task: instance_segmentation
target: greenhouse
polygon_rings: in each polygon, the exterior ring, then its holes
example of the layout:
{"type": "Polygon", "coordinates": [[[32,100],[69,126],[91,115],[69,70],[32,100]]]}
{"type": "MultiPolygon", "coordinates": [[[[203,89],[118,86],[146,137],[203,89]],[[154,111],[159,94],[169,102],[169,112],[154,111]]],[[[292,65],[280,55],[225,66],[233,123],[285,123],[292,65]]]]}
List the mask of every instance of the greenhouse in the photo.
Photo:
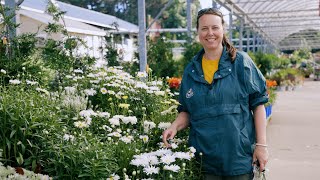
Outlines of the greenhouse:
{"type": "Polygon", "coordinates": [[[123,1],[58,0],[0,0],[0,179],[50,179],[165,180],[170,179],[185,180],[220,179],[240,177],[244,179],[295,180],[318,178],[320,165],[319,121],[320,93],[320,4],[318,0],[130,0],[123,1]]]}

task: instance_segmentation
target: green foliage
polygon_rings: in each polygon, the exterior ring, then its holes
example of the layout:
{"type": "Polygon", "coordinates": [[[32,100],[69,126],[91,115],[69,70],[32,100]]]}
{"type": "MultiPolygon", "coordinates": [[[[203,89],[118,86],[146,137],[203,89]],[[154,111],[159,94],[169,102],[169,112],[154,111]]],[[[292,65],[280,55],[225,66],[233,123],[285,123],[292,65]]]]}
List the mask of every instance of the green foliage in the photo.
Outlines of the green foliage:
{"type": "Polygon", "coordinates": [[[284,69],[289,67],[290,63],[290,59],[286,57],[282,56],[281,56],[277,58],[273,61],[272,60],[273,66],[272,64],[273,68],[274,69],[284,69]]]}
{"type": "Polygon", "coordinates": [[[109,66],[119,66],[120,64],[118,60],[118,54],[117,49],[116,49],[112,46],[111,45],[107,45],[106,47],[107,49],[106,53],[105,58],[107,61],[109,66]]]}
{"type": "Polygon", "coordinates": [[[286,69],[282,69],[278,71],[273,75],[272,74],[271,79],[276,80],[277,84],[280,85],[292,85],[300,83],[302,80],[303,75],[299,69],[293,68],[288,68],[286,69]]]}
{"type": "Polygon", "coordinates": [[[255,56],[254,61],[257,66],[260,70],[263,75],[265,75],[269,72],[270,72],[273,66],[272,67],[272,62],[276,60],[278,58],[273,54],[266,54],[260,51],[253,55],[255,56]]]}
{"type": "MultiPolygon", "coordinates": [[[[35,87],[27,87],[24,85],[20,86],[16,85],[11,85],[7,87],[3,87],[0,89],[1,93],[0,114],[1,119],[0,123],[1,127],[7,127],[0,129],[0,145],[3,150],[3,155],[6,164],[9,164],[15,166],[24,164],[29,165],[28,162],[35,160],[37,160],[42,145],[41,144],[43,140],[42,131],[43,127],[57,123],[58,122],[54,122],[55,116],[59,116],[59,111],[54,114],[50,113],[55,107],[55,101],[49,98],[45,98],[47,94],[35,91],[35,87]]],[[[58,126],[56,130],[59,130],[58,126]]]]}
{"type": "MultiPolygon", "coordinates": [[[[138,4],[136,0],[112,0],[107,3],[103,1],[81,0],[83,1],[73,0],[62,0],[60,1],[65,2],[88,9],[88,6],[92,10],[111,15],[115,16],[119,18],[138,25],[138,4]]],[[[173,0],[173,2],[163,13],[159,20],[161,22],[162,27],[167,28],[173,28],[186,27],[186,1],[177,0],[173,0]]],[[[146,14],[152,16],[150,17],[155,18],[160,11],[165,5],[169,1],[165,0],[154,0],[145,2],[146,6],[146,14]]],[[[192,13],[196,13],[200,6],[199,1],[195,1],[191,4],[192,8],[192,13]]],[[[195,22],[195,18],[194,16],[192,22],[195,22]]]]}
{"type": "Polygon", "coordinates": [[[64,48],[64,42],[60,41],[57,41],[52,39],[48,39],[42,52],[43,58],[45,61],[45,65],[59,72],[64,73],[69,72],[73,66],[75,59],[74,57],[68,55],[68,53],[64,48]]]}
{"type": "Polygon", "coordinates": [[[43,153],[47,159],[44,160],[45,171],[55,177],[59,179],[99,179],[103,178],[106,179],[109,175],[118,170],[118,166],[116,162],[115,153],[115,147],[108,143],[101,142],[101,139],[94,136],[89,132],[85,131],[76,131],[72,134],[71,139],[66,139],[69,135],[66,129],[64,130],[66,134],[59,133],[52,129],[55,132],[51,132],[47,136],[48,140],[44,142],[46,148],[43,153]]]}
{"type": "Polygon", "coordinates": [[[167,77],[167,76],[171,77],[176,75],[177,71],[176,64],[173,59],[173,54],[171,49],[173,48],[173,44],[169,42],[166,42],[164,38],[159,38],[154,41],[149,41],[148,52],[147,51],[148,59],[148,64],[151,69],[152,69],[152,73],[154,76],[161,77],[167,77]]]}
{"type": "Polygon", "coordinates": [[[185,48],[186,48],[183,54],[183,58],[180,60],[179,69],[179,75],[182,76],[184,68],[186,67],[188,63],[190,63],[192,59],[202,48],[202,47],[199,43],[195,42],[192,43],[188,44],[187,44],[185,48]]]}
{"type": "Polygon", "coordinates": [[[312,55],[310,50],[306,48],[303,49],[295,50],[290,58],[292,64],[299,64],[304,60],[310,60],[312,59],[312,55]]]}

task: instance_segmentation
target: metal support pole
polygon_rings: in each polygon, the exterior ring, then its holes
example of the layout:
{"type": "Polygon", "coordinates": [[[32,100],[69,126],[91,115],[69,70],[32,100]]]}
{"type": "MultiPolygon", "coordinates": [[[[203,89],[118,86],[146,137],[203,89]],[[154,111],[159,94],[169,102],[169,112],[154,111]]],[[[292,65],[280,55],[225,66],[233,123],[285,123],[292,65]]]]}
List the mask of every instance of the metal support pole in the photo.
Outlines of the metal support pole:
{"type": "Polygon", "coordinates": [[[248,53],[250,50],[250,32],[249,28],[246,29],[247,42],[247,46],[246,49],[248,53]]]}
{"type": "Polygon", "coordinates": [[[242,17],[240,20],[240,25],[239,40],[239,50],[242,51],[243,51],[243,22],[244,24],[242,17]]]}
{"type": "Polygon", "coordinates": [[[233,21],[232,23],[233,19],[232,17],[233,15],[233,8],[232,8],[229,14],[229,40],[231,44],[232,42],[232,31],[233,21]]]}
{"type": "Polygon", "coordinates": [[[138,37],[139,51],[140,72],[144,72],[146,71],[147,61],[146,42],[146,25],[145,0],[138,0],[138,15],[139,21],[138,19],[139,25],[139,33],[138,37]]]}
{"type": "MultiPolygon", "coordinates": [[[[16,3],[15,0],[5,0],[5,6],[9,8],[10,8],[10,10],[6,12],[6,16],[12,16],[10,15],[15,14],[16,3]]],[[[16,28],[14,27],[10,27],[12,28],[7,27],[7,29],[8,35],[10,40],[16,36],[16,28]]],[[[11,23],[16,24],[16,16],[14,15],[11,20],[11,23]]]]}
{"type": "Polygon", "coordinates": [[[189,39],[188,41],[191,41],[192,37],[192,24],[191,9],[191,0],[187,0],[187,28],[188,32],[187,32],[189,39]]]}
{"type": "Polygon", "coordinates": [[[252,42],[253,46],[253,51],[251,51],[255,53],[256,51],[256,32],[253,32],[253,44],[252,42]]]}

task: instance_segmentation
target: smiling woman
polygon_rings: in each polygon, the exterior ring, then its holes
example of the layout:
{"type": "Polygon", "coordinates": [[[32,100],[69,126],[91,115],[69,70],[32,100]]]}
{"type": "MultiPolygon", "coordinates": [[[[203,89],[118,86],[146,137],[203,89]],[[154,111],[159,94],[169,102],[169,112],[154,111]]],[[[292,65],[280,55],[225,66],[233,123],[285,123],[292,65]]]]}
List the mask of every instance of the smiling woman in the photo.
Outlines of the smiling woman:
{"type": "Polygon", "coordinates": [[[207,180],[225,179],[232,180],[251,180],[253,171],[252,166],[253,162],[259,161],[261,172],[264,168],[268,159],[268,154],[266,142],[266,118],[264,105],[268,100],[266,84],[264,77],[247,54],[243,52],[238,52],[233,45],[229,42],[224,33],[224,21],[222,13],[218,9],[212,8],[205,8],[198,12],[196,25],[200,43],[203,48],[191,61],[185,69],[181,83],[178,109],[179,113],[176,119],[169,128],[163,132],[163,142],[168,148],[173,146],[168,144],[168,140],[174,138],[178,131],[190,127],[189,140],[189,144],[195,148],[197,160],[202,163],[202,172],[207,180]],[[250,148],[255,144],[255,149],[250,148]]]}

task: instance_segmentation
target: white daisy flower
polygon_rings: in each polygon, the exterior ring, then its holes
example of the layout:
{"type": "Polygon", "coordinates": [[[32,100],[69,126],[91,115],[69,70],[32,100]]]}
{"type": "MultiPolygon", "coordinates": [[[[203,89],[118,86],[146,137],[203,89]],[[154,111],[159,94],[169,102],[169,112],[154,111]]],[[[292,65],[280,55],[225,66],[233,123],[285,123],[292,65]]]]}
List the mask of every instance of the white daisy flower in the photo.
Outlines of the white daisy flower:
{"type": "Polygon", "coordinates": [[[144,168],[143,171],[148,175],[154,174],[158,174],[160,169],[159,167],[152,166],[148,166],[144,168]]]}
{"type": "Polygon", "coordinates": [[[175,163],[175,156],[174,155],[166,154],[164,155],[160,158],[160,160],[161,162],[168,165],[169,164],[173,163],[174,161],[175,163]]]}
{"type": "Polygon", "coordinates": [[[166,170],[172,171],[175,172],[179,172],[180,168],[178,165],[165,165],[163,169],[166,170]]]}
{"type": "Polygon", "coordinates": [[[16,79],[14,80],[9,80],[9,83],[12,84],[16,85],[21,83],[21,81],[16,79]]]}
{"type": "Polygon", "coordinates": [[[171,123],[167,122],[161,122],[158,124],[158,128],[161,129],[165,130],[166,129],[170,127],[171,125],[171,123]]]}

